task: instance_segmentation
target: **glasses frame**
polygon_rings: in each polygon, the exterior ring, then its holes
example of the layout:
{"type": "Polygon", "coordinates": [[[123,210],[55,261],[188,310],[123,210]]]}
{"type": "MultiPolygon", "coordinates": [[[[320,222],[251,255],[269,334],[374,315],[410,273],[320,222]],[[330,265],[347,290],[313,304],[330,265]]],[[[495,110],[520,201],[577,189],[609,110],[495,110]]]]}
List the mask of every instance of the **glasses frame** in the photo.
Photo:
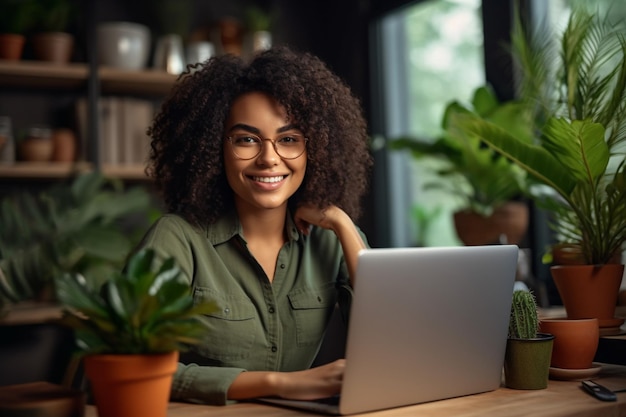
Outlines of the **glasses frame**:
{"type": "MultiPolygon", "coordinates": [[[[270,142],[275,152],[281,159],[286,160],[293,160],[298,158],[305,153],[307,148],[308,138],[301,134],[290,134],[293,136],[297,136],[301,137],[304,141],[304,147],[301,153],[294,157],[285,157],[281,155],[277,148],[276,142],[277,138],[264,138],[258,135],[253,134],[249,133],[241,133],[243,134],[255,137],[261,140],[261,144],[266,141],[270,142]]],[[[235,146],[232,141],[234,135],[226,137],[229,143],[234,156],[241,160],[251,160],[257,158],[261,154],[263,150],[263,146],[260,147],[258,153],[252,157],[244,158],[237,154],[235,150],[235,146]]]]}

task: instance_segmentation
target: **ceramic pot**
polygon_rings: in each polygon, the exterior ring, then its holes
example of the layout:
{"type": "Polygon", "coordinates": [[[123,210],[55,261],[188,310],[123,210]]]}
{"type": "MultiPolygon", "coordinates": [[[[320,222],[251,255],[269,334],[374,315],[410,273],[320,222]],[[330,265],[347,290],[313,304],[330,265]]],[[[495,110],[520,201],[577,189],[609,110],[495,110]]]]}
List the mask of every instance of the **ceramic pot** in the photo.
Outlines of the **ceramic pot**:
{"type": "Polygon", "coordinates": [[[20,60],[22,56],[23,51],[25,42],[25,36],[17,34],[10,34],[6,33],[4,34],[0,34],[0,59],[15,61],[20,60]]]}
{"type": "Polygon", "coordinates": [[[123,69],[127,69],[136,70],[145,68],[147,64],[150,50],[150,43],[151,41],[149,28],[144,25],[128,22],[110,22],[99,24],[97,28],[97,36],[98,58],[100,65],[123,69]]]}
{"type": "Polygon", "coordinates": [[[597,350],[599,339],[599,327],[597,318],[587,319],[577,319],[555,318],[553,319],[542,319],[540,325],[541,332],[555,335],[550,365],[553,367],[565,369],[590,369],[597,350]]]}
{"type": "Polygon", "coordinates": [[[51,129],[44,127],[33,127],[28,130],[26,137],[19,142],[18,148],[18,152],[21,160],[32,162],[46,162],[51,160],[53,149],[53,143],[51,139],[51,129]]]}
{"type": "Polygon", "coordinates": [[[76,153],[77,141],[74,133],[71,129],[64,128],[60,129],[55,129],[52,134],[53,149],[52,160],[58,162],[73,162],[76,157],[76,153]]]}
{"type": "Polygon", "coordinates": [[[139,416],[166,417],[171,387],[179,356],[177,352],[162,354],[128,355],[92,355],[84,357],[84,364],[85,374],[91,383],[91,387],[99,417],[135,417],[139,416]]]}
{"type": "Polygon", "coordinates": [[[33,52],[36,59],[55,64],[65,64],[69,62],[71,58],[73,50],[74,39],[71,34],[63,32],[47,32],[34,35],[32,39],[33,52]]]}
{"type": "Polygon", "coordinates": [[[539,333],[537,338],[529,339],[518,339],[508,338],[506,347],[504,364],[505,382],[506,387],[514,389],[527,390],[547,389],[551,356],[554,336],[549,334],[539,333]]]}
{"type": "Polygon", "coordinates": [[[268,31],[264,30],[260,30],[252,32],[246,34],[244,38],[244,49],[247,55],[250,57],[259,52],[261,52],[271,48],[272,44],[272,33],[268,31]]]}
{"type": "Polygon", "coordinates": [[[175,34],[169,34],[158,38],[155,50],[153,66],[156,69],[164,71],[168,73],[177,75],[183,72],[185,66],[184,57],[182,36],[175,34]]]}
{"type": "Polygon", "coordinates": [[[508,202],[496,208],[491,216],[486,217],[474,212],[468,211],[461,211],[454,213],[454,223],[457,236],[466,246],[493,244],[498,243],[518,244],[522,240],[526,233],[528,227],[529,217],[529,211],[527,205],[521,202],[508,202]]]}
{"type": "Polygon", "coordinates": [[[556,265],[549,268],[569,319],[597,318],[599,322],[599,327],[615,327],[620,325],[624,320],[614,318],[617,303],[619,290],[624,270],[624,265],[614,264],[606,264],[602,265],[556,265]]]}

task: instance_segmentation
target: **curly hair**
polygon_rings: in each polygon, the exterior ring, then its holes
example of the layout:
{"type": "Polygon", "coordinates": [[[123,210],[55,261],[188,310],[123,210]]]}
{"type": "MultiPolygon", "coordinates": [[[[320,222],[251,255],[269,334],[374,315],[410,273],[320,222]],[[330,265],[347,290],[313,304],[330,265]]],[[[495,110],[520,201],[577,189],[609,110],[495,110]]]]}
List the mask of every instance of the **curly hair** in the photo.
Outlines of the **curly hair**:
{"type": "Polygon", "coordinates": [[[249,62],[230,54],[214,57],[204,63],[189,67],[181,76],[147,131],[152,140],[147,174],[154,178],[157,189],[162,193],[167,210],[180,215],[195,225],[211,224],[234,206],[233,192],[227,182],[224,166],[223,153],[225,124],[232,104],[237,97],[250,92],[263,92],[277,100],[307,138],[307,166],[303,183],[288,202],[292,209],[305,202],[324,207],[333,204],[341,208],[355,220],[360,216],[361,199],[367,190],[372,158],[368,145],[367,127],[359,101],[339,77],[332,73],[320,59],[308,53],[297,53],[285,47],[276,47],[258,54],[249,62]]]}

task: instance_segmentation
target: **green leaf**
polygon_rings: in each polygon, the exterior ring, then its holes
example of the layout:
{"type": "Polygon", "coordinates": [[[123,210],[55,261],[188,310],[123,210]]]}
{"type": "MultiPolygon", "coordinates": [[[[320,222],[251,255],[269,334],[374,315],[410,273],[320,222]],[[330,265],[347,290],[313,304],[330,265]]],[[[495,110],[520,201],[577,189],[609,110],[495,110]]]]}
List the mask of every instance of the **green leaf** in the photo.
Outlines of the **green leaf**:
{"type": "Polygon", "coordinates": [[[541,182],[553,188],[564,197],[568,198],[576,184],[569,171],[560,161],[542,147],[526,143],[511,135],[506,131],[491,123],[473,116],[468,115],[459,117],[458,122],[463,128],[480,138],[483,142],[515,163],[541,182]]]}
{"type": "Polygon", "coordinates": [[[131,244],[127,237],[120,231],[105,226],[95,225],[88,225],[79,230],[72,236],[74,241],[77,246],[81,247],[85,254],[99,258],[105,259],[111,261],[120,261],[124,260],[131,248],[131,244]]]}
{"type": "Polygon", "coordinates": [[[547,122],[543,132],[543,138],[545,149],[549,151],[577,180],[589,183],[594,183],[596,179],[605,173],[609,160],[609,149],[605,141],[605,130],[602,125],[588,121],[580,121],[576,120],[569,122],[562,118],[551,118],[547,122]]]}
{"type": "Polygon", "coordinates": [[[483,117],[487,116],[491,113],[498,108],[499,104],[500,104],[496,96],[494,90],[486,86],[481,86],[475,90],[474,95],[472,101],[472,105],[474,109],[477,114],[483,117]]]}
{"type": "Polygon", "coordinates": [[[131,277],[137,277],[147,273],[151,271],[151,268],[157,254],[152,250],[145,250],[145,249],[138,252],[132,256],[128,263],[127,270],[127,275],[131,277]]]}

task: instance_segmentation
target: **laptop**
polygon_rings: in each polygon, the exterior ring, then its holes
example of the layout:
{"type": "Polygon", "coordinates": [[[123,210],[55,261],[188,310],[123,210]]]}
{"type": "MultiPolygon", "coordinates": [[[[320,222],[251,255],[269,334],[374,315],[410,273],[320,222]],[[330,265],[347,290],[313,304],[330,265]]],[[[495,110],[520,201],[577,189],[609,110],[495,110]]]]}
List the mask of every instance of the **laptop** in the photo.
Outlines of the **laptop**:
{"type": "Polygon", "coordinates": [[[379,410],[492,391],[500,387],[511,301],[517,266],[518,247],[514,245],[368,249],[360,251],[346,345],[346,365],[341,394],[336,398],[309,401],[263,398],[262,402],[327,414],[346,415],[379,410]]]}

